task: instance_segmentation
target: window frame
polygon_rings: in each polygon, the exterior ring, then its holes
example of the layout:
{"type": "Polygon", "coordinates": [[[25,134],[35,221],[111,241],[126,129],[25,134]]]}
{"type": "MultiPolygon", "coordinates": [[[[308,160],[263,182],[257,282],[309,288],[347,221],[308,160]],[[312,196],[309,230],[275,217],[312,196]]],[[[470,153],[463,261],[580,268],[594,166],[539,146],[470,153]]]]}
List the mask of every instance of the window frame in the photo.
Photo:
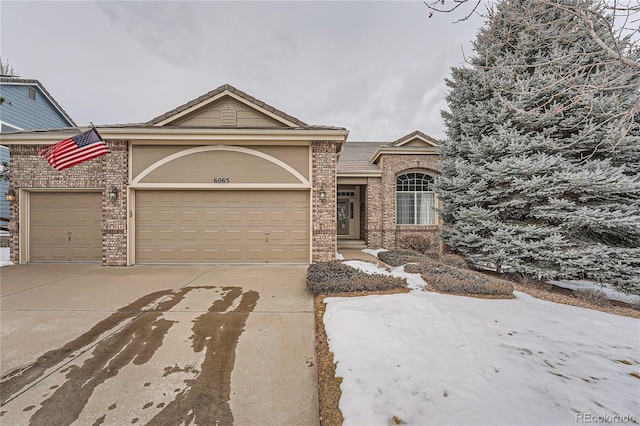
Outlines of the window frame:
{"type": "Polygon", "coordinates": [[[436,204],[436,194],[434,190],[435,180],[435,176],[421,171],[407,171],[396,175],[396,225],[423,226],[430,226],[437,225],[436,204]],[[430,211],[422,212],[420,207],[425,201],[424,195],[429,195],[426,199],[430,199],[430,206],[425,207],[432,210],[430,211]],[[400,197],[404,195],[405,203],[408,199],[413,212],[403,211],[400,209],[406,209],[408,205],[400,203],[400,197]],[[408,193],[412,197],[405,197],[408,193]],[[409,220],[411,221],[407,223],[407,215],[409,220]]]}

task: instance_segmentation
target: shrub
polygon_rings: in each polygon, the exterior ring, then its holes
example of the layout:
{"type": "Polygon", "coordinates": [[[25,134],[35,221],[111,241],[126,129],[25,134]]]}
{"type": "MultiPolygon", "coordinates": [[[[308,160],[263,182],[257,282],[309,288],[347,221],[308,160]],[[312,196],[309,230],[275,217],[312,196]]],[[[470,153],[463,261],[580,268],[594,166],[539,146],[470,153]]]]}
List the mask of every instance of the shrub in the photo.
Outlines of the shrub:
{"type": "Polygon", "coordinates": [[[610,303],[609,299],[605,293],[601,290],[593,288],[574,289],[574,295],[579,299],[598,306],[608,306],[610,303]]]}
{"type": "Polygon", "coordinates": [[[510,273],[505,275],[510,279],[514,281],[525,287],[533,288],[545,291],[550,291],[554,286],[548,283],[546,279],[540,279],[527,274],[519,273],[510,273]]]}
{"type": "Polygon", "coordinates": [[[423,262],[416,265],[409,265],[405,266],[405,272],[421,273],[423,278],[430,288],[439,292],[466,295],[479,296],[498,298],[513,298],[513,285],[507,281],[488,276],[469,270],[457,268],[450,266],[433,262],[423,262]]]}
{"type": "Polygon", "coordinates": [[[411,250],[389,250],[391,251],[380,252],[377,257],[382,261],[389,265],[394,266],[400,266],[408,263],[415,262],[421,262],[425,259],[425,255],[411,250]]]}
{"type": "Polygon", "coordinates": [[[404,265],[404,272],[409,273],[417,273],[421,274],[424,267],[424,263],[422,264],[413,263],[409,263],[404,265]]]}
{"type": "Polygon", "coordinates": [[[467,269],[468,265],[466,261],[462,256],[455,254],[445,254],[440,257],[440,261],[446,265],[462,269],[467,269]]]}
{"type": "Polygon", "coordinates": [[[440,249],[439,244],[436,240],[437,236],[435,234],[427,233],[411,233],[398,238],[397,244],[398,248],[412,250],[421,253],[429,253],[433,252],[439,254],[440,249]]]}
{"type": "Polygon", "coordinates": [[[369,292],[389,290],[406,287],[406,279],[384,275],[370,275],[337,261],[332,262],[320,262],[310,265],[307,272],[307,286],[313,295],[358,292],[369,292]]]}

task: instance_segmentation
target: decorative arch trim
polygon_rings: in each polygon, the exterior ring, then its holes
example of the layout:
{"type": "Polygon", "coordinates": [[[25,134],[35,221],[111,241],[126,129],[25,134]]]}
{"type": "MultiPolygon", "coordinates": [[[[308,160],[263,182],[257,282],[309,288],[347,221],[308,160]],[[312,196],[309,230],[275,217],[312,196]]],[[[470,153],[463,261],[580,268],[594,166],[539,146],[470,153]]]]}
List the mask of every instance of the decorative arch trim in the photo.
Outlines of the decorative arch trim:
{"type": "Polygon", "coordinates": [[[303,184],[310,185],[309,179],[307,179],[291,166],[276,158],[266,153],[243,147],[220,145],[214,145],[212,146],[205,146],[192,148],[177,152],[153,163],[139,174],[132,180],[132,184],[138,184],[149,174],[160,167],[172,161],[182,157],[203,152],[216,151],[226,151],[237,152],[258,157],[278,166],[291,174],[303,184]]]}

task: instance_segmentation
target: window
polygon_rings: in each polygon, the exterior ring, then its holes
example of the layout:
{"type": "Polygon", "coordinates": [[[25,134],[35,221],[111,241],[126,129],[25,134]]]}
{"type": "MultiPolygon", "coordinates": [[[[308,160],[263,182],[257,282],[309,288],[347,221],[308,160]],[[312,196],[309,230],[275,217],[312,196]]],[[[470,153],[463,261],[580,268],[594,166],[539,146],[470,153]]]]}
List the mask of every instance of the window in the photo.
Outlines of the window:
{"type": "Polygon", "coordinates": [[[396,178],[396,216],[397,224],[431,225],[436,223],[434,204],[435,198],[433,190],[434,182],[434,177],[420,172],[413,172],[400,175],[396,178]]]}
{"type": "Polygon", "coordinates": [[[35,88],[31,87],[27,87],[28,94],[27,92],[27,94],[29,99],[34,100],[35,102],[36,98],[36,92],[35,88]]]}

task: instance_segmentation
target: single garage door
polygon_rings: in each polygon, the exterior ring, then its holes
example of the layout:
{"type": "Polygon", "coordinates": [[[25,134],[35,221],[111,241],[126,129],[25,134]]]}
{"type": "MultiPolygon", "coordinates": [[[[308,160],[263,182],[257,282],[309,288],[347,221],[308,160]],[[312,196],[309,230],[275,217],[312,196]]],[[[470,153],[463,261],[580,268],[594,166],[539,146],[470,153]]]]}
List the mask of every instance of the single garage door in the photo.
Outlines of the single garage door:
{"type": "Polygon", "coordinates": [[[309,263],[310,214],[309,209],[309,191],[145,191],[136,191],[136,263],[309,263]]]}
{"type": "Polygon", "coordinates": [[[30,230],[29,234],[30,260],[34,262],[93,262],[102,260],[102,235],[101,231],[102,213],[102,194],[98,192],[87,193],[83,192],[56,193],[32,192],[30,196],[30,230]]]}

